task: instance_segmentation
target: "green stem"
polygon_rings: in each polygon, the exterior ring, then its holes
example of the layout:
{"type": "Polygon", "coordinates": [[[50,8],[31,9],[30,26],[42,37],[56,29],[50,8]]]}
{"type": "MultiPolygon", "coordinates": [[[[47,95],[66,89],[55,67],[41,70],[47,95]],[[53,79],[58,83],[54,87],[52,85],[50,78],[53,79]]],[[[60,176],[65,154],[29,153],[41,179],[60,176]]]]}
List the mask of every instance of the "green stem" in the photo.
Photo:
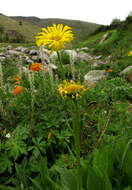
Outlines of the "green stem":
{"type": "Polygon", "coordinates": [[[107,119],[103,128],[101,132],[101,133],[97,139],[96,143],[94,145],[94,149],[97,148],[99,148],[97,147],[101,144],[100,143],[102,140],[105,134],[105,133],[109,126],[112,112],[112,110],[110,107],[108,114],[107,119]]]}
{"type": "Polygon", "coordinates": [[[80,147],[81,141],[81,133],[80,120],[80,116],[79,109],[77,101],[73,101],[72,99],[72,111],[71,109],[72,120],[74,135],[75,151],[77,161],[78,177],[78,190],[81,190],[81,185],[82,187],[81,183],[80,168],[80,157],[81,145],[80,147]]]}
{"type": "Polygon", "coordinates": [[[57,53],[58,59],[59,61],[59,65],[61,73],[62,80],[63,79],[65,79],[65,74],[63,64],[61,60],[60,54],[58,50],[57,53]]]}

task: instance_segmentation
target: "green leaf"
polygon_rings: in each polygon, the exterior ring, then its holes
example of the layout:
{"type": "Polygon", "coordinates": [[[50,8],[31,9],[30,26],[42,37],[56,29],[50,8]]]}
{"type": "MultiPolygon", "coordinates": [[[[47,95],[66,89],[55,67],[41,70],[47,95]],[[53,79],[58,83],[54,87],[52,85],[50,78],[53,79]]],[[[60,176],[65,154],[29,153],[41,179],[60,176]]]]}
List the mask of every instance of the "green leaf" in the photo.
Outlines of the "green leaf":
{"type": "Polygon", "coordinates": [[[40,190],[43,190],[43,186],[42,188],[41,184],[39,180],[30,178],[30,179],[35,186],[40,190]]]}
{"type": "Polygon", "coordinates": [[[105,190],[105,184],[103,182],[102,175],[103,174],[99,175],[100,170],[99,172],[96,171],[98,170],[92,167],[88,167],[88,172],[87,185],[87,189],[93,190],[97,189],[95,190],[105,190]]]}
{"type": "MultiPolygon", "coordinates": [[[[104,185],[105,186],[101,188],[105,190],[112,190],[112,186],[109,177],[110,179],[110,174],[111,174],[113,170],[113,166],[114,154],[110,147],[108,146],[106,146],[99,150],[96,150],[93,155],[93,163],[92,161],[93,168],[92,168],[93,170],[91,174],[91,175],[95,175],[96,177],[101,179],[101,180],[104,185]]],[[[99,189],[99,186],[98,187],[99,189]]]]}
{"type": "Polygon", "coordinates": [[[3,154],[5,155],[1,156],[0,161],[0,173],[2,173],[6,171],[11,172],[12,170],[13,163],[10,161],[7,154],[3,154]]]}
{"type": "Polygon", "coordinates": [[[15,163],[16,174],[17,180],[18,178],[20,182],[26,187],[28,182],[27,174],[29,169],[27,164],[27,160],[25,157],[22,162],[22,164],[19,164],[15,163]]]}
{"type": "Polygon", "coordinates": [[[6,186],[8,187],[1,185],[0,186],[0,190],[18,190],[18,188],[14,187],[10,187],[6,186]]]}
{"type": "Polygon", "coordinates": [[[95,151],[93,161],[93,165],[94,167],[98,167],[100,170],[108,175],[110,175],[113,169],[114,153],[110,146],[106,146],[102,148],[103,149],[97,150],[95,151]]]}
{"type": "Polygon", "coordinates": [[[129,186],[123,189],[124,190],[131,190],[131,187],[129,186]]]}
{"type": "Polygon", "coordinates": [[[6,148],[9,152],[9,156],[14,158],[15,161],[21,154],[27,154],[26,145],[22,140],[11,139],[11,140],[7,142],[6,147],[6,148]]]}
{"type": "Polygon", "coordinates": [[[60,173],[61,179],[61,183],[64,189],[67,190],[77,190],[77,178],[75,169],[74,171],[69,169],[61,168],[56,167],[56,170],[60,173]]]}

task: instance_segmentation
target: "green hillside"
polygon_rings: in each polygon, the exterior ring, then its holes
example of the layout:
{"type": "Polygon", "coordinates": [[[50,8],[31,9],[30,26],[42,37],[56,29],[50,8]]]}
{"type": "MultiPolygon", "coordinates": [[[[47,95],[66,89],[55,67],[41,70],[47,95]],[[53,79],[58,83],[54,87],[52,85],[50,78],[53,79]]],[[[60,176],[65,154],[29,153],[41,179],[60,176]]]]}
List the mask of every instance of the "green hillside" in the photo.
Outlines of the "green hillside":
{"type": "MultiPolygon", "coordinates": [[[[88,53],[95,56],[95,55],[101,57],[100,61],[105,62],[107,62],[107,64],[102,64],[98,65],[97,69],[105,69],[110,68],[113,70],[112,75],[117,77],[119,73],[128,66],[132,66],[132,57],[127,55],[132,51],[132,16],[128,16],[124,21],[121,21],[115,24],[112,23],[108,26],[100,26],[94,33],[89,35],[89,37],[85,40],[75,45],[77,46],[74,46],[79,48],[84,47],[88,47],[88,53]],[[106,37],[105,39],[103,38],[106,37]]],[[[88,69],[87,68],[87,63],[86,66],[83,65],[84,70],[88,69]]]]}
{"type": "Polygon", "coordinates": [[[3,28],[6,33],[10,33],[11,31],[15,31],[23,36],[24,36],[25,40],[28,41],[33,41],[34,37],[34,36],[40,29],[40,27],[39,26],[26,21],[24,21],[21,23],[13,19],[2,14],[0,14],[0,27],[4,27],[3,28]]]}
{"type": "MultiPolygon", "coordinates": [[[[15,22],[30,23],[31,26],[42,27],[51,26],[53,24],[61,24],[59,23],[72,27],[73,31],[74,32],[76,37],[75,42],[85,40],[88,36],[91,33],[97,29],[99,25],[97,24],[86,22],[76,20],[72,20],[60,19],[54,18],[42,19],[35,17],[10,17],[15,20],[15,22]]],[[[31,27],[28,25],[29,29],[31,27]]]]}
{"type": "Polygon", "coordinates": [[[124,56],[128,54],[128,52],[132,50],[132,16],[128,16],[125,21],[120,21],[119,23],[115,24],[112,23],[110,26],[102,26],[99,28],[91,35],[85,40],[81,42],[78,46],[82,47],[86,46],[90,48],[94,53],[99,54],[108,55],[112,54],[112,55],[117,57],[122,56],[124,56]],[[101,43],[101,41],[106,34],[108,35],[106,39],[101,43]]]}

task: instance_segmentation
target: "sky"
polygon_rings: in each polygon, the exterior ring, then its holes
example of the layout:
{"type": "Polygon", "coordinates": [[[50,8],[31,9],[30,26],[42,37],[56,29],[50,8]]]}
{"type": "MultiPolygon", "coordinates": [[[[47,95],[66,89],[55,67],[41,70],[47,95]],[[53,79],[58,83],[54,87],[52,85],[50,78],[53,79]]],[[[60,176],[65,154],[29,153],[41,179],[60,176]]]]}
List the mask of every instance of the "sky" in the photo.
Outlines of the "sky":
{"type": "Polygon", "coordinates": [[[123,20],[125,19],[132,10],[132,0],[0,0],[0,13],[1,13],[8,16],[35,16],[41,18],[59,18],[68,19],[79,20],[96,23],[105,25],[110,24],[113,19],[116,18],[123,20]]]}

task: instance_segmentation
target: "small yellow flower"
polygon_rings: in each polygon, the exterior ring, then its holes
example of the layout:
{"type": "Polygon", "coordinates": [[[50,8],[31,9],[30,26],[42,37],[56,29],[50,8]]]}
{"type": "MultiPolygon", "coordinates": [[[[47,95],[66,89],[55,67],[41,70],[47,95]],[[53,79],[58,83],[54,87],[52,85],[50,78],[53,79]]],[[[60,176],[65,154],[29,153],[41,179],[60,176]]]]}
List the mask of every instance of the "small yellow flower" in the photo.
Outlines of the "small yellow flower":
{"type": "Polygon", "coordinates": [[[132,56],[132,52],[131,50],[128,54],[128,56],[132,56]]]}
{"type": "Polygon", "coordinates": [[[62,24],[57,24],[59,25],[53,24],[54,25],[46,28],[42,28],[42,32],[38,33],[38,36],[36,36],[36,43],[38,46],[45,45],[43,46],[47,46],[52,50],[57,51],[63,49],[65,46],[65,44],[71,42],[73,39],[73,34],[71,29],[72,28],[66,25],[65,26],[62,24]]]}
{"type": "Polygon", "coordinates": [[[75,83],[74,81],[67,82],[69,81],[63,81],[63,83],[58,86],[58,90],[61,96],[65,98],[65,97],[69,97],[76,100],[77,98],[81,96],[83,92],[87,90],[84,86],[79,83],[75,83]]]}
{"type": "Polygon", "coordinates": [[[48,137],[46,138],[50,139],[54,136],[53,135],[50,131],[48,134],[48,137]]]}

